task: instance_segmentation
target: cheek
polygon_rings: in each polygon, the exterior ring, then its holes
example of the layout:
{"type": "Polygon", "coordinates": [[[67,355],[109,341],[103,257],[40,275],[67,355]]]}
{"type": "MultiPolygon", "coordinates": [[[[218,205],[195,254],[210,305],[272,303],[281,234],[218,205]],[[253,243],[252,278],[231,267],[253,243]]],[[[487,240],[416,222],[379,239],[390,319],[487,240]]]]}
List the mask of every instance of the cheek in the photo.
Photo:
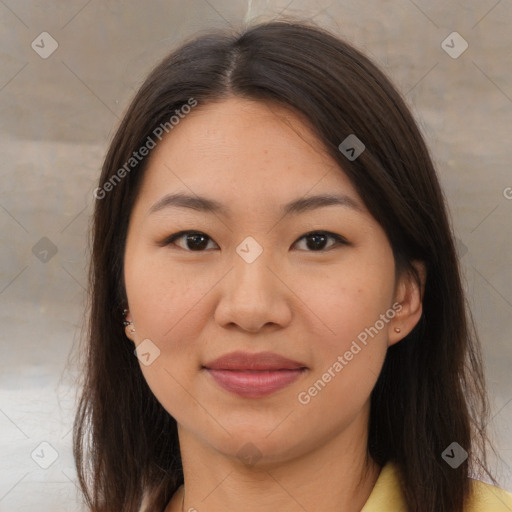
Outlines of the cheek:
{"type": "Polygon", "coordinates": [[[368,401],[382,367],[387,349],[387,323],[381,324],[380,315],[386,313],[389,303],[391,290],[388,282],[382,282],[376,287],[375,275],[371,277],[355,272],[346,278],[332,281],[322,294],[316,293],[308,296],[312,301],[307,303],[320,317],[324,325],[323,334],[319,336],[311,352],[313,364],[310,375],[297,394],[296,400],[308,415],[323,417],[323,429],[334,429],[341,424],[348,424],[368,401]]]}
{"type": "Polygon", "coordinates": [[[309,378],[297,397],[298,402],[311,413],[315,410],[326,422],[325,428],[335,428],[336,424],[350,421],[368,400],[382,367],[387,349],[387,324],[380,319],[387,312],[393,297],[394,274],[389,271],[393,260],[381,259],[377,266],[375,259],[370,260],[360,257],[346,260],[343,265],[329,273],[328,279],[324,276],[316,276],[316,283],[322,283],[322,287],[310,285],[307,300],[308,305],[322,321],[324,327],[313,352],[314,367],[309,378]]]}
{"type": "Polygon", "coordinates": [[[178,341],[185,337],[193,338],[194,334],[202,326],[197,316],[202,312],[201,301],[219,278],[217,276],[205,273],[197,266],[189,264],[188,265],[170,264],[162,251],[152,253],[141,249],[133,251],[125,261],[125,281],[128,300],[137,330],[146,337],[153,339],[164,346],[176,339],[176,344],[179,348],[178,341]]]}
{"type": "Polygon", "coordinates": [[[320,322],[322,342],[320,350],[330,354],[339,353],[349,349],[352,341],[358,339],[363,341],[370,328],[373,335],[371,339],[387,341],[387,323],[383,324],[379,319],[388,309],[393,297],[393,275],[381,268],[373,267],[355,261],[329,273],[327,277],[309,276],[300,287],[308,292],[304,294],[304,301],[320,322]],[[377,323],[378,332],[375,336],[375,332],[372,328],[377,323]]]}
{"type": "Polygon", "coordinates": [[[169,265],[165,258],[153,256],[147,252],[134,250],[125,260],[125,281],[128,300],[136,330],[136,346],[147,338],[159,349],[159,356],[148,366],[140,363],[141,370],[148,385],[155,396],[168,413],[180,421],[190,417],[199,417],[201,412],[190,395],[193,390],[190,377],[196,375],[200,364],[200,346],[205,319],[201,319],[201,313],[204,308],[201,301],[218,278],[194,275],[175,265],[169,265]]]}

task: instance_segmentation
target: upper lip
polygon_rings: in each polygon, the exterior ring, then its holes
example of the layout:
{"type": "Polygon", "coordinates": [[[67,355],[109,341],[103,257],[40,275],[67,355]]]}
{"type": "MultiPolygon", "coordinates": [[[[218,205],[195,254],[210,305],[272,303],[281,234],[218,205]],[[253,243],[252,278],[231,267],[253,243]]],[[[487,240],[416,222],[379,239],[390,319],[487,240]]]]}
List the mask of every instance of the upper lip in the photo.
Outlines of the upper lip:
{"type": "Polygon", "coordinates": [[[240,351],[236,351],[224,355],[216,359],[205,364],[204,367],[209,369],[224,370],[275,370],[294,369],[307,368],[304,364],[287,358],[278,354],[267,352],[252,353],[240,351]]]}

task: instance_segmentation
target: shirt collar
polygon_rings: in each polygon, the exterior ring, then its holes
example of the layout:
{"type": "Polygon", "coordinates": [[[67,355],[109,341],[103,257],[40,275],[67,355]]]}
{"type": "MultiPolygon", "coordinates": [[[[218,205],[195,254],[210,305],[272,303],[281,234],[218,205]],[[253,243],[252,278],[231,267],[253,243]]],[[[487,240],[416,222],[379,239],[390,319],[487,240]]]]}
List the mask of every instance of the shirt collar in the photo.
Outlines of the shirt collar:
{"type": "Polygon", "coordinates": [[[396,465],[392,461],[388,461],[381,470],[374,487],[370,495],[361,512],[377,512],[385,510],[393,510],[393,512],[407,512],[407,509],[400,482],[396,465]]]}

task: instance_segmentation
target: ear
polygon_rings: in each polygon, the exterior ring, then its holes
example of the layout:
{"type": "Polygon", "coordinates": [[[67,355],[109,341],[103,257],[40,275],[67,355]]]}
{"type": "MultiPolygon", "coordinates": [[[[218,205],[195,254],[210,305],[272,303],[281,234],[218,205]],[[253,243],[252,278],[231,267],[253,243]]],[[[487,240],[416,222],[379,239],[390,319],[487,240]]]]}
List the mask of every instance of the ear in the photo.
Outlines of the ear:
{"type": "Polygon", "coordinates": [[[422,305],[427,275],[425,264],[420,261],[413,261],[411,265],[416,269],[420,282],[419,286],[416,277],[412,271],[408,272],[405,270],[398,280],[395,291],[395,302],[401,304],[401,308],[389,324],[389,334],[388,347],[398,342],[408,335],[414,328],[419,321],[423,311],[422,305]],[[394,328],[399,328],[401,332],[396,332],[394,328]]]}

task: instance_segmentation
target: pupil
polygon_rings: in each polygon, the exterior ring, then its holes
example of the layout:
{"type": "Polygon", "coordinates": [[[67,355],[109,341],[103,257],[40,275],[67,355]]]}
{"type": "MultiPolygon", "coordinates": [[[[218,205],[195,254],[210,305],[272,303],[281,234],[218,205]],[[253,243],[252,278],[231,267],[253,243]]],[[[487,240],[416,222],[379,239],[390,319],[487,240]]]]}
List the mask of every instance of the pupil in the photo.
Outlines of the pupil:
{"type": "MultiPolygon", "coordinates": [[[[193,235],[187,235],[187,245],[192,239],[192,247],[189,246],[189,248],[194,250],[206,248],[207,244],[206,237],[199,234],[193,235]],[[198,239],[201,239],[202,237],[203,241],[198,243],[198,239]]],[[[318,249],[322,247],[325,242],[326,236],[322,234],[316,234],[308,236],[308,241],[307,245],[309,249],[318,249]],[[314,243],[309,243],[312,239],[314,243]]]]}
{"type": "Polygon", "coordinates": [[[198,249],[197,248],[199,247],[200,249],[206,247],[207,245],[207,241],[205,244],[204,240],[207,238],[202,235],[198,234],[194,234],[196,235],[190,235],[187,237],[187,241],[194,240],[193,244],[194,243],[195,244],[192,248],[198,249]],[[203,238],[203,243],[198,246],[196,243],[196,242],[198,238],[203,238]]]}
{"type": "MultiPolygon", "coordinates": [[[[309,240],[314,239],[317,241],[313,244],[313,248],[319,249],[318,248],[318,239],[323,239],[323,242],[325,242],[325,235],[321,234],[317,234],[315,235],[310,235],[309,240]]],[[[308,242],[308,248],[312,248],[310,244],[308,242]]],[[[320,241],[320,246],[323,246],[322,241],[320,241]]]]}

